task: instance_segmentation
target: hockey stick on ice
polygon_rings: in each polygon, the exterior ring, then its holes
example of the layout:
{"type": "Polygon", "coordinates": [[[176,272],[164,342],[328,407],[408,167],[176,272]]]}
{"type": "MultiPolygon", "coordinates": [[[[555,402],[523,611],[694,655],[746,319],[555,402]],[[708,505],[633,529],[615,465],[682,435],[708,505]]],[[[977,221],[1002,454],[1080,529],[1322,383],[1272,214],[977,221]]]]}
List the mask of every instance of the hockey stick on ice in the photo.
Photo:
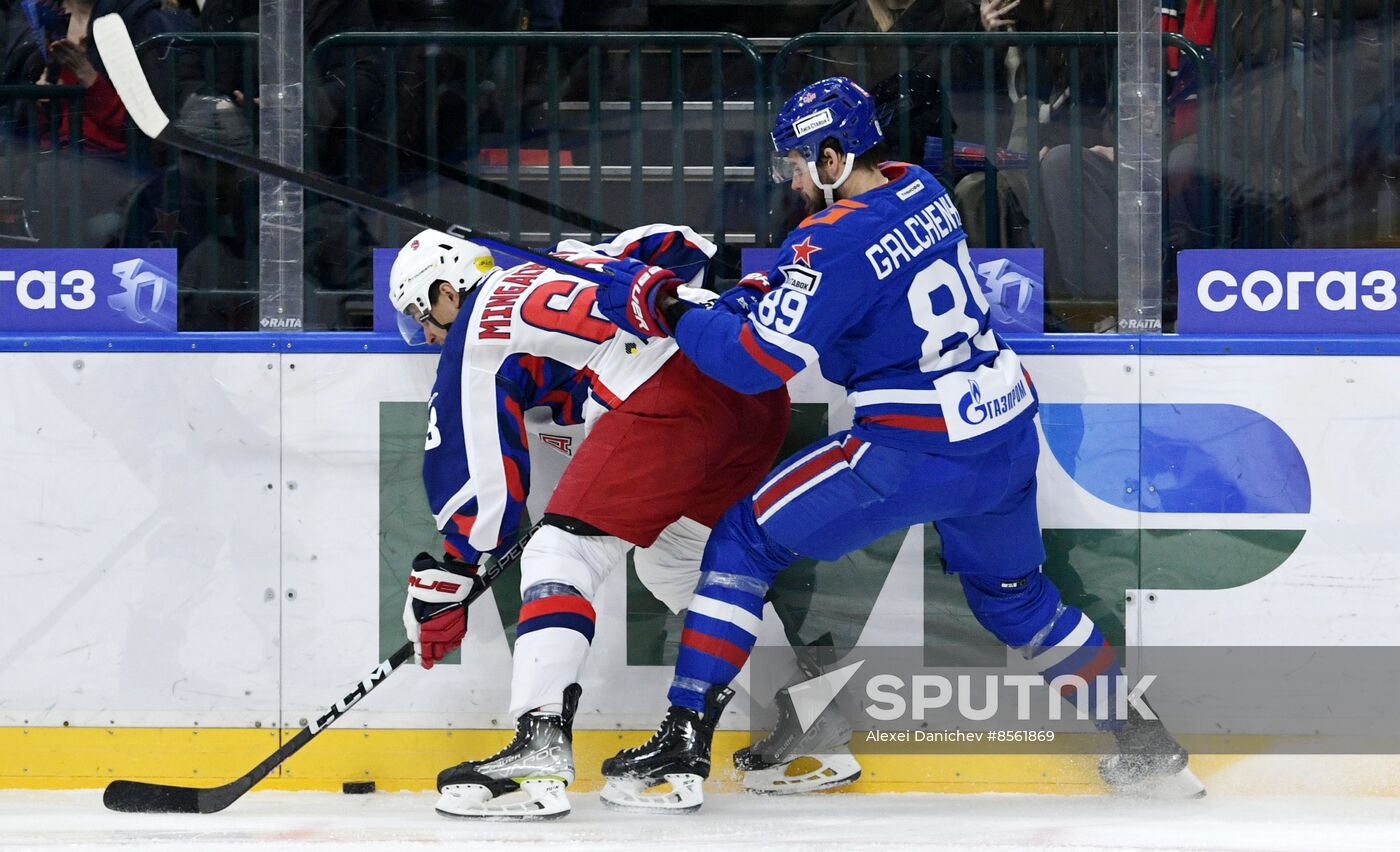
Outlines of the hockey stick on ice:
{"type": "Polygon", "coordinates": [[[258,174],[283,180],[346,203],[375,211],[424,228],[439,230],[505,253],[528,257],[546,267],[599,284],[610,280],[606,274],[510,242],[300,170],[204,141],[175,127],[158,103],[138,59],[125,23],[119,15],[111,13],[92,22],[92,31],[98,50],[112,82],[129,114],[142,132],[151,138],[176,148],[209,157],[258,174]]]}
{"type": "MultiPolygon", "coordinates": [[[[379,664],[355,688],[268,757],[242,776],[226,784],[211,789],[121,780],[112,781],[104,791],[103,802],[108,809],[125,812],[162,813],[215,813],[228,807],[338,719],[414,656],[413,642],[407,642],[379,664]]],[[[517,562],[538,525],[522,533],[519,540],[480,575],[481,580],[465,600],[467,606],[481,596],[505,570],[517,562]]]]}

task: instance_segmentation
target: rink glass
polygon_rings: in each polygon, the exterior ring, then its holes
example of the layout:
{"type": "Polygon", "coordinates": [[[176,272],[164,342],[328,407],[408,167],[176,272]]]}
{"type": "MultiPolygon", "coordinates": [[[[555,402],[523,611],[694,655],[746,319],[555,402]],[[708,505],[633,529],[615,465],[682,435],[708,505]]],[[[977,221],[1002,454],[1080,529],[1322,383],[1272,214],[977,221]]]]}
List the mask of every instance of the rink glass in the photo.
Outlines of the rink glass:
{"type": "MultiPolygon", "coordinates": [[[[1217,15],[1160,34],[1159,4],[1124,0],[1097,31],[1067,32],[1068,19],[988,33],[975,21],[940,20],[916,3],[864,3],[829,16],[825,2],[707,4],[669,0],[648,8],[566,8],[556,21],[550,4],[509,3],[454,20],[425,7],[365,1],[348,20],[326,23],[300,2],[264,4],[258,15],[234,22],[198,21],[199,33],[137,33],[140,53],[169,114],[197,135],[312,170],[481,229],[540,246],[568,236],[592,238],[646,221],[684,222],[720,245],[719,288],[735,278],[742,248],[774,246],[801,215],[789,190],[764,179],[771,159],[769,116],[795,88],[821,75],[849,75],[881,96],[892,155],[927,166],[956,195],[973,246],[1044,249],[1045,330],[1151,333],[1175,330],[1178,252],[1195,249],[1394,246],[1399,232],[1394,4],[1333,0],[1218,5],[1217,15]]],[[[116,130],[119,151],[64,137],[60,116],[82,114],[92,95],[80,86],[33,86],[23,71],[6,80],[0,162],[0,228],[6,246],[177,248],[183,330],[365,329],[371,324],[372,248],[397,246],[408,233],[402,224],[148,143],[128,125],[116,130]]]]}

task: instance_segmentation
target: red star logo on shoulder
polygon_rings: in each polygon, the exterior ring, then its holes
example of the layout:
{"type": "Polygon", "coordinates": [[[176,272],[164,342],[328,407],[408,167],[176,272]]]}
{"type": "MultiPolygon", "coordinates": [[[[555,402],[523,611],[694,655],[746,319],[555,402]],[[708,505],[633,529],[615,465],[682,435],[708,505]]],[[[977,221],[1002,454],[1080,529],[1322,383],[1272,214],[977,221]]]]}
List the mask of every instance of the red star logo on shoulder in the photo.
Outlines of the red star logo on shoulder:
{"type": "Polygon", "coordinates": [[[816,252],[822,250],[821,247],[811,244],[811,236],[807,236],[801,243],[794,244],[792,247],[794,254],[794,263],[800,263],[805,264],[811,267],[811,255],[816,252]]]}

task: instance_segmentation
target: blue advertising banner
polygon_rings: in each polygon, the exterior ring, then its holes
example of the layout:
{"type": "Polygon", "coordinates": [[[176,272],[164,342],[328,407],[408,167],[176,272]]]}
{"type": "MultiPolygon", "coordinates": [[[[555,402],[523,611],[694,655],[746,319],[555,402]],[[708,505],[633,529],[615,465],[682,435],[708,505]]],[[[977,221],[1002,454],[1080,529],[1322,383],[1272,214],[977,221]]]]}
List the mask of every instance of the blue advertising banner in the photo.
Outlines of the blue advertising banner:
{"type": "Polygon", "coordinates": [[[175,249],[0,249],[0,331],[37,332],[175,332],[177,328],[177,253],[175,249]]]}
{"type": "Polygon", "coordinates": [[[1178,254],[1179,308],[1178,331],[1183,334],[1251,333],[1400,333],[1400,295],[1395,291],[1400,270],[1400,249],[1308,249],[1304,250],[1188,250],[1178,254]]]}
{"type": "Polygon", "coordinates": [[[373,286],[374,290],[373,311],[373,331],[398,333],[395,312],[389,297],[389,274],[399,249],[395,248],[374,248],[372,252],[373,286]]]}
{"type": "MultiPolygon", "coordinates": [[[[970,249],[971,260],[990,308],[993,329],[1000,332],[1041,333],[1044,329],[1044,265],[1042,248],[1026,249],[970,249]]],[[[766,272],[778,263],[780,249],[743,249],[741,257],[743,274],[759,271],[766,272]]]]}

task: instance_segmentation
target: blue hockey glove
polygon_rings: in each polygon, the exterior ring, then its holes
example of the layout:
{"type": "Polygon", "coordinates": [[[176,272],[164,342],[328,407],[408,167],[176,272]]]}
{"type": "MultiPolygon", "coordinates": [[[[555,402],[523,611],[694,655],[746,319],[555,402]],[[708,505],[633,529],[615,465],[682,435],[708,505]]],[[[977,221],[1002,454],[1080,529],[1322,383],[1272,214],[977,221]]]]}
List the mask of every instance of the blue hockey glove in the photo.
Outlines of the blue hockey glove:
{"type": "Polygon", "coordinates": [[[624,330],[643,338],[671,336],[671,329],[657,308],[657,298],[664,293],[674,296],[682,282],[675,274],[661,267],[650,266],[638,260],[624,258],[606,265],[604,270],[612,279],[597,286],[597,304],[602,313],[624,330]]]}
{"type": "Polygon", "coordinates": [[[759,272],[745,276],[710,305],[710,309],[723,309],[740,316],[747,316],[771,289],[771,284],[766,274],[759,272]]]}

